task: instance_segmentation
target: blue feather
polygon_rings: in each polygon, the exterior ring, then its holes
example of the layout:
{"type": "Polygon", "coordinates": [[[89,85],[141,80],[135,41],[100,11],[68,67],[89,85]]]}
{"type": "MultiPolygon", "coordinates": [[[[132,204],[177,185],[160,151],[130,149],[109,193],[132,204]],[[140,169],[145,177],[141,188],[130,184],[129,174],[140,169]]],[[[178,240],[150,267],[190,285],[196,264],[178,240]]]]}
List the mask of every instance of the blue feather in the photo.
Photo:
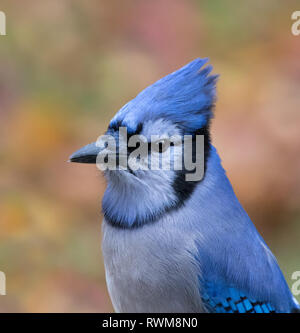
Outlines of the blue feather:
{"type": "Polygon", "coordinates": [[[205,283],[205,290],[202,295],[203,303],[204,301],[205,306],[209,312],[226,313],[275,313],[276,311],[274,307],[268,302],[265,302],[261,300],[256,300],[249,297],[244,293],[235,288],[221,285],[216,285],[212,283],[205,283]]]}
{"type": "Polygon", "coordinates": [[[110,126],[120,123],[124,126],[135,128],[138,124],[149,120],[154,121],[159,118],[167,119],[177,124],[184,129],[185,134],[193,133],[196,130],[205,126],[213,115],[212,110],[216,97],[215,87],[218,75],[209,75],[212,70],[212,66],[202,67],[207,63],[208,59],[202,59],[198,58],[191,62],[185,66],[161,79],[144,90],[122,108],[111,121],[110,126]]]}
{"type": "Polygon", "coordinates": [[[202,237],[197,240],[198,253],[194,256],[199,266],[199,288],[208,305],[212,303],[214,311],[221,310],[219,305],[217,310],[215,305],[222,304],[229,296],[233,303],[229,305],[233,311],[242,311],[245,305],[244,300],[248,299],[252,305],[258,303],[255,311],[265,311],[291,312],[298,306],[295,302],[275,258],[235,196],[233,189],[221,165],[220,159],[214,147],[211,147],[211,155],[207,167],[207,171],[204,182],[210,186],[209,199],[207,199],[207,189],[199,190],[198,195],[199,205],[201,209],[201,218],[206,223],[199,223],[193,226],[202,237]],[[241,300],[242,304],[235,304],[241,300]]]}
{"type": "MultiPolygon", "coordinates": [[[[207,150],[205,176],[194,188],[188,183],[182,184],[181,173],[173,170],[152,170],[133,173],[122,170],[106,172],[107,185],[102,204],[105,219],[103,225],[103,249],[108,285],[116,311],[129,312],[196,312],[206,310],[211,312],[246,313],[250,312],[263,313],[300,311],[299,306],[291,293],[275,258],[240,204],[227,177],[215,148],[206,140],[207,150]],[[189,192],[184,199],[181,193],[189,192]]],[[[215,87],[217,76],[211,75],[212,65],[204,66],[209,59],[196,59],[180,69],[156,82],[144,90],[122,108],[111,121],[109,130],[117,137],[116,133],[119,127],[126,126],[129,134],[141,132],[159,134],[154,132],[181,134],[195,134],[198,129],[207,130],[209,122],[213,115],[213,108],[216,94],[215,87]]],[[[97,154],[96,144],[87,146],[70,157],[74,160],[88,161],[97,154]]]]}

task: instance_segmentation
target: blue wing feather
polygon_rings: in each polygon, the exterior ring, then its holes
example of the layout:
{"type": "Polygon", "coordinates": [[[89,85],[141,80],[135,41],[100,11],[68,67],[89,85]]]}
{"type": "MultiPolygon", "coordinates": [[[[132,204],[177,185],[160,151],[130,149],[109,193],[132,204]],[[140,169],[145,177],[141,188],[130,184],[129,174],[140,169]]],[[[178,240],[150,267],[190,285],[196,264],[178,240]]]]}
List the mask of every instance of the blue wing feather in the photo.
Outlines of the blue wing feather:
{"type": "Polygon", "coordinates": [[[231,287],[225,287],[221,285],[217,286],[211,283],[205,283],[205,289],[202,295],[202,298],[205,306],[209,312],[222,313],[275,313],[276,311],[274,307],[268,302],[264,302],[263,300],[255,300],[249,297],[244,293],[235,288],[231,287]]]}
{"type": "Polygon", "coordinates": [[[195,204],[195,211],[200,211],[199,222],[189,228],[198,234],[196,243],[197,251],[194,255],[199,269],[199,291],[204,303],[209,311],[216,312],[254,312],[258,313],[281,312],[289,312],[298,311],[299,306],[292,295],[274,256],[255,228],[249,217],[238,201],[222,166],[216,150],[212,146],[207,165],[207,170],[204,181],[205,186],[199,187],[197,202],[195,204]]]}

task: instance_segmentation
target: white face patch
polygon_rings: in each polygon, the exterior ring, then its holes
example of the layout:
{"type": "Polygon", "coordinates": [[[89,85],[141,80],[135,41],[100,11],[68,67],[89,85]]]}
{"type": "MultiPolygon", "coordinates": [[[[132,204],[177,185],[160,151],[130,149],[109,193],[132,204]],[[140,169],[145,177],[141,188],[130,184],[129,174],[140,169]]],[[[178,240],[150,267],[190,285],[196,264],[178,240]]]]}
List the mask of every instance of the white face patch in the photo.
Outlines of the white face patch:
{"type": "Polygon", "coordinates": [[[174,135],[180,135],[180,131],[178,127],[170,121],[163,119],[160,118],[155,121],[148,121],[143,124],[143,129],[141,134],[143,134],[150,142],[152,134],[153,135],[166,136],[170,137],[174,135]]]}
{"type": "MultiPolygon", "coordinates": [[[[197,182],[201,180],[197,167],[198,157],[194,163],[192,159],[194,155],[193,150],[194,139],[192,135],[182,136],[181,131],[176,125],[167,120],[159,119],[155,121],[146,121],[134,134],[131,129],[129,135],[125,126],[121,126],[112,129],[111,136],[118,139],[118,149],[107,148],[100,151],[97,158],[104,160],[103,154],[107,154],[107,149],[113,152],[118,151],[111,160],[117,168],[109,168],[102,170],[108,182],[108,186],[103,199],[103,209],[107,220],[117,224],[132,226],[155,220],[161,215],[167,211],[182,204],[193,190],[197,182]],[[186,180],[195,184],[186,183],[186,180]],[[193,169],[197,172],[190,173],[193,169]],[[189,137],[187,142],[185,137],[189,137]]],[[[204,170],[204,140],[202,148],[203,156],[203,163],[199,170],[204,170]]],[[[196,144],[196,158],[198,152],[196,144]]]]}
{"type": "Polygon", "coordinates": [[[204,174],[204,135],[185,135],[181,136],[178,128],[170,122],[159,119],[153,123],[149,121],[145,123],[145,128],[140,123],[135,131],[123,125],[108,131],[106,135],[100,136],[95,145],[99,151],[96,161],[97,166],[101,171],[110,170],[129,170],[130,174],[140,178],[146,174],[138,171],[157,171],[161,170],[168,171],[172,170],[177,171],[195,171],[184,174],[187,181],[200,181],[204,174]]]}
{"type": "MultiPolygon", "coordinates": [[[[144,122],[143,129],[140,135],[149,145],[149,151],[143,156],[144,160],[139,164],[147,167],[143,170],[149,170],[149,173],[142,173],[136,172],[136,176],[143,178],[150,176],[151,172],[161,170],[165,171],[176,170],[181,170],[182,146],[182,137],[179,130],[175,125],[168,121],[160,119],[153,122],[151,121],[144,122]],[[174,168],[175,163],[178,168],[174,168]]],[[[136,156],[131,154],[129,156],[129,162],[132,166],[136,161],[136,156]]],[[[164,178],[169,178],[169,177],[167,172],[164,178]]]]}
{"type": "MultiPolygon", "coordinates": [[[[108,184],[103,200],[103,205],[104,213],[109,217],[118,221],[123,221],[130,225],[136,223],[136,221],[150,220],[161,213],[167,208],[174,206],[177,198],[174,192],[173,185],[176,174],[175,170],[149,169],[145,170],[139,169],[135,171],[129,169],[127,170],[114,170],[116,171],[106,170],[104,173],[107,180],[108,184]]],[[[155,136],[159,141],[165,137],[178,136],[180,139],[180,131],[176,126],[168,121],[159,119],[154,122],[150,121],[144,123],[142,132],[140,134],[149,142],[151,142],[151,136],[155,136]]],[[[151,162],[156,164],[160,157],[160,153],[151,150],[151,162]]],[[[128,164],[132,168],[136,160],[136,156],[129,156],[128,164]]],[[[168,147],[167,151],[175,148],[173,147],[168,147]]],[[[124,141],[119,144],[125,144],[124,141]]]]}

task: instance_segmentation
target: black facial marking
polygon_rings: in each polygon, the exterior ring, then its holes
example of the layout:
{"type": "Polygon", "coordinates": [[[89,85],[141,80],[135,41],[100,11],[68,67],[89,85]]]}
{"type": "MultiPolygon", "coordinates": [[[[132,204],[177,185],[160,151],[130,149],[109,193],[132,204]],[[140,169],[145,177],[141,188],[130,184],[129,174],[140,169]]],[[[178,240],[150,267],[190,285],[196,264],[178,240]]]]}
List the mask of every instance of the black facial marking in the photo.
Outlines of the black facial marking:
{"type": "Polygon", "coordinates": [[[121,229],[135,229],[140,227],[146,224],[153,223],[154,223],[166,213],[170,211],[176,207],[168,207],[163,210],[154,213],[144,218],[136,218],[134,222],[128,228],[128,224],[126,220],[121,218],[120,219],[116,219],[105,212],[102,212],[107,223],[108,223],[114,227],[121,229]]]}
{"type": "Polygon", "coordinates": [[[140,134],[142,132],[143,128],[143,124],[141,123],[139,123],[136,129],[135,134],[140,134]]]}
{"type": "MultiPolygon", "coordinates": [[[[105,218],[108,223],[113,226],[117,228],[125,229],[130,228],[134,229],[150,223],[154,223],[158,220],[165,214],[178,209],[183,206],[190,197],[198,184],[205,178],[207,163],[210,153],[210,144],[211,142],[209,128],[209,122],[205,127],[199,129],[192,134],[193,138],[193,143],[192,158],[194,162],[196,159],[196,135],[204,135],[204,174],[203,178],[199,181],[186,181],[186,174],[191,171],[186,170],[182,170],[176,171],[176,176],[173,185],[174,191],[177,196],[177,202],[169,206],[165,207],[161,210],[150,215],[142,219],[137,218],[129,227],[127,222],[121,219],[117,220],[105,212],[103,212],[105,218]]],[[[142,125],[137,128],[136,132],[130,135],[139,134],[142,130],[142,125]]]]}
{"type": "MultiPolygon", "coordinates": [[[[135,130],[132,129],[125,124],[122,123],[122,121],[118,121],[109,125],[108,129],[106,133],[112,135],[114,135],[117,139],[119,135],[119,128],[122,127],[126,127],[127,131],[127,153],[128,155],[140,146],[140,144],[138,141],[135,147],[129,147],[128,144],[130,138],[135,135],[139,135],[142,132],[143,128],[143,124],[141,123],[138,124],[135,130]]],[[[117,146],[117,151],[116,149],[117,154],[116,161],[116,165],[118,168],[119,164],[119,146],[117,146]]],[[[135,175],[136,174],[132,171],[128,165],[128,170],[131,174],[135,175]]]]}
{"type": "Polygon", "coordinates": [[[186,170],[180,170],[176,171],[176,176],[173,184],[174,192],[176,193],[179,207],[183,205],[186,200],[190,197],[199,182],[200,182],[204,179],[206,171],[207,163],[208,158],[210,153],[210,144],[211,142],[209,129],[209,125],[197,130],[193,134],[193,143],[192,158],[194,162],[196,158],[196,147],[195,149],[196,141],[196,135],[204,135],[204,174],[203,178],[199,181],[186,181],[186,174],[190,172],[186,170]]]}
{"type": "Polygon", "coordinates": [[[122,126],[122,122],[120,121],[116,121],[118,122],[115,122],[109,125],[108,130],[109,131],[111,130],[118,131],[120,126],[121,128],[122,126]]]}
{"type": "Polygon", "coordinates": [[[119,121],[114,122],[110,124],[108,128],[108,132],[113,131],[114,131],[118,132],[120,127],[126,127],[128,136],[137,135],[141,133],[143,129],[143,124],[141,123],[138,124],[136,128],[137,129],[132,129],[125,124],[121,123],[123,122],[119,120],[119,121]]]}

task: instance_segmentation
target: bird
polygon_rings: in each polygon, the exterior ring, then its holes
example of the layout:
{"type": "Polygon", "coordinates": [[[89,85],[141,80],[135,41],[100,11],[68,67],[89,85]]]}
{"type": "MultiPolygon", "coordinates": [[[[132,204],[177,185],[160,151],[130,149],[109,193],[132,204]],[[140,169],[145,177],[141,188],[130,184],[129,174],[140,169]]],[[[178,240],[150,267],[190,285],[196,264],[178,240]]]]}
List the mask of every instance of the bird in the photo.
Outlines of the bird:
{"type": "MultiPolygon", "coordinates": [[[[300,312],[300,307],[290,290],[276,259],[238,200],[211,139],[210,126],[216,104],[216,86],[219,76],[212,73],[213,68],[206,58],[197,58],[146,88],[119,110],[109,123],[106,134],[119,140],[119,145],[127,146],[128,150],[126,157],[129,162],[131,149],[128,138],[135,136],[146,138],[149,144],[153,133],[164,139],[174,135],[191,137],[194,143],[197,134],[204,137],[204,175],[196,181],[187,180],[188,169],[179,170],[145,170],[120,167],[115,170],[105,169],[103,173],[106,180],[106,188],[102,201],[103,220],[102,227],[102,247],[107,287],[115,311],[122,313],[281,313],[300,312]],[[125,128],[128,134],[127,138],[120,136],[120,128],[125,128]]],[[[94,142],[83,147],[71,155],[69,161],[80,163],[95,163],[104,150],[102,146],[94,142]]],[[[159,158],[166,140],[154,141],[158,148],[155,158],[159,158]]],[[[166,149],[171,151],[175,146],[169,145],[166,149]]],[[[116,151],[116,161],[120,157],[116,151]]]]}

